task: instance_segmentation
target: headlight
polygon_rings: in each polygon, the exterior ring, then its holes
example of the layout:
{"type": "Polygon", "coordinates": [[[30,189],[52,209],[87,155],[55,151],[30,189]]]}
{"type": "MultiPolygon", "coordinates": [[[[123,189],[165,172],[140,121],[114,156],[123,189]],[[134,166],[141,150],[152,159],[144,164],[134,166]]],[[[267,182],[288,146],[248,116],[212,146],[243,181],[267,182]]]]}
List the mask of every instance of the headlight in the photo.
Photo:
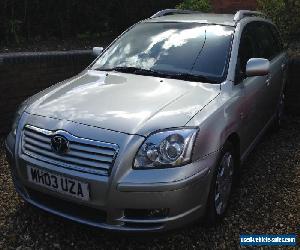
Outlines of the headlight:
{"type": "Polygon", "coordinates": [[[16,136],[17,129],[18,125],[21,115],[21,114],[18,113],[20,112],[16,112],[14,117],[13,120],[12,128],[11,129],[14,136],[16,136]]]}
{"type": "Polygon", "coordinates": [[[140,148],[138,152],[134,161],[134,168],[151,168],[170,167],[174,167],[183,165],[189,163],[191,159],[194,141],[197,133],[198,129],[179,129],[177,130],[163,131],[150,135],[143,144],[140,148]]]}
{"type": "Polygon", "coordinates": [[[16,113],[15,114],[13,119],[12,130],[13,135],[16,136],[16,135],[18,124],[22,115],[26,108],[27,107],[28,99],[24,101],[18,108],[16,113]]]}

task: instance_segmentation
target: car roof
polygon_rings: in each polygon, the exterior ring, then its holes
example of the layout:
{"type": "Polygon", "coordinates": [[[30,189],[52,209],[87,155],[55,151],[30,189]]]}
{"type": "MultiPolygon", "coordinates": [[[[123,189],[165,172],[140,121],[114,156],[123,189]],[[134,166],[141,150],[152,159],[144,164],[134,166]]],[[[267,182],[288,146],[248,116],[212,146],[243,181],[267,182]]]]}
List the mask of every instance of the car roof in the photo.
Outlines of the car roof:
{"type": "Polygon", "coordinates": [[[214,14],[200,13],[196,13],[194,14],[179,14],[167,15],[153,18],[147,19],[143,22],[192,22],[204,24],[206,23],[211,24],[223,25],[232,26],[236,26],[236,22],[234,19],[234,15],[232,14],[214,14]]]}
{"type": "Polygon", "coordinates": [[[192,22],[204,24],[213,24],[230,26],[235,27],[242,20],[250,18],[253,20],[265,21],[270,22],[270,20],[266,19],[266,15],[262,12],[247,10],[239,10],[234,14],[223,14],[205,13],[189,10],[170,9],[166,9],[158,12],[152,16],[148,19],[147,19],[142,22],[192,22]]]}

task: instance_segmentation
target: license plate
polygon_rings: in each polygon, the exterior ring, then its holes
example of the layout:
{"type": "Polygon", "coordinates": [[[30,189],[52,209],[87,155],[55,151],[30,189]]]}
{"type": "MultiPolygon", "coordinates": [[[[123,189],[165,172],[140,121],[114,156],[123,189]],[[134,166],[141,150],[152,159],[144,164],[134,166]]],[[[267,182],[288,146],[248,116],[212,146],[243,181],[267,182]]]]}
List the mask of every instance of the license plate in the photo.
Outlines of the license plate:
{"type": "Polygon", "coordinates": [[[87,201],[90,199],[89,191],[89,187],[87,183],[81,182],[77,180],[60,175],[56,174],[31,166],[27,166],[27,171],[29,183],[30,182],[46,188],[53,191],[87,201]]]}

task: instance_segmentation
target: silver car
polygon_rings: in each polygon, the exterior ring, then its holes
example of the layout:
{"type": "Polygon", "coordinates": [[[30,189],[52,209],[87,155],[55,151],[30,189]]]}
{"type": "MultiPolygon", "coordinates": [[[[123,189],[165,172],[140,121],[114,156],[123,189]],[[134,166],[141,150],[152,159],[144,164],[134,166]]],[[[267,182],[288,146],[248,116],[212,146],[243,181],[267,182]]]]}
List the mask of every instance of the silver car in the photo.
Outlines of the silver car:
{"type": "Polygon", "coordinates": [[[221,220],[227,209],[234,180],[242,163],[270,125],[280,126],[284,104],[284,91],[288,59],[274,25],[257,12],[239,11],[234,15],[203,14],[189,11],[164,10],[130,28],[105,49],[95,48],[94,52],[99,54],[96,60],[79,75],[46,89],[25,101],[16,113],[12,129],[6,140],[7,157],[9,161],[16,190],[28,203],[65,218],[100,228],[129,231],[158,231],[176,228],[203,218],[212,225],[221,220]]]}

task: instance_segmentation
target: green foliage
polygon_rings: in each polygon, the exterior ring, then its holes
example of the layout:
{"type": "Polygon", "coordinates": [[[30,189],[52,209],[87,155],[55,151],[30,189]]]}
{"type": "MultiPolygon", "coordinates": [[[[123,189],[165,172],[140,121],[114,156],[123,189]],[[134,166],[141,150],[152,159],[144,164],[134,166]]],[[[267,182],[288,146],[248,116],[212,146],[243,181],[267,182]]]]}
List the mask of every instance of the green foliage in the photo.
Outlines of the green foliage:
{"type": "Polygon", "coordinates": [[[300,25],[300,0],[258,0],[258,9],[264,13],[267,14],[278,27],[285,41],[287,42],[292,39],[294,35],[299,35],[300,31],[299,29],[300,25]]]}
{"type": "Polygon", "coordinates": [[[14,19],[10,19],[12,20],[8,20],[7,25],[7,33],[11,36],[12,36],[15,43],[18,44],[20,43],[20,40],[18,35],[20,28],[20,27],[22,23],[21,21],[14,19]]]}
{"type": "Polygon", "coordinates": [[[177,5],[177,8],[181,9],[196,10],[194,11],[210,12],[212,10],[212,6],[210,0],[184,0],[181,4],[177,5]]]}

